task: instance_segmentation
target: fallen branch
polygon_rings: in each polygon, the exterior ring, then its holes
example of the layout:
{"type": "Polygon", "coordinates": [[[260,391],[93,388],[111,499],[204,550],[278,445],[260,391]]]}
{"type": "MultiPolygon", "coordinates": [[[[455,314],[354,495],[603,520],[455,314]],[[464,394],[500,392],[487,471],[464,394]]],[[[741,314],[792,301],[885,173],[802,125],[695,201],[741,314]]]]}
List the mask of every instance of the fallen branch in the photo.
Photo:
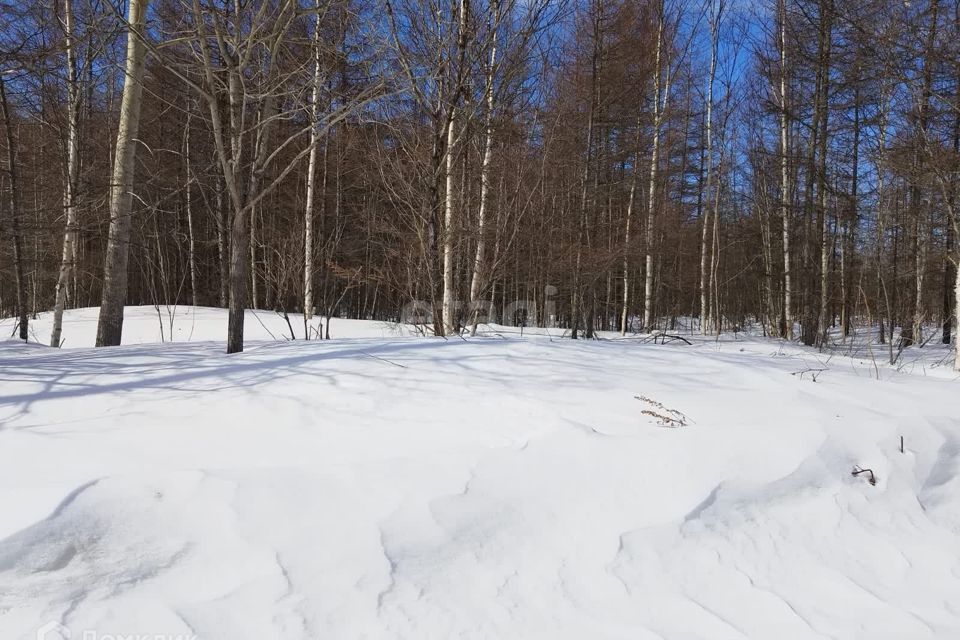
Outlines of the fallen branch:
{"type": "Polygon", "coordinates": [[[667,344],[668,341],[681,341],[688,345],[692,345],[691,342],[682,336],[675,334],[669,334],[662,332],[656,332],[641,340],[642,343],[647,343],[651,342],[656,345],[659,338],[661,344],[667,344]]]}
{"type": "Polygon", "coordinates": [[[813,382],[817,382],[817,378],[820,373],[830,370],[827,368],[808,368],[802,370],[796,371],[791,373],[791,375],[799,376],[800,379],[802,379],[804,374],[810,373],[813,382]]]}
{"type": "Polygon", "coordinates": [[[869,482],[870,484],[876,486],[876,478],[874,473],[872,469],[867,468],[865,469],[855,465],[852,472],[852,476],[856,477],[863,473],[870,473],[869,482]]]}

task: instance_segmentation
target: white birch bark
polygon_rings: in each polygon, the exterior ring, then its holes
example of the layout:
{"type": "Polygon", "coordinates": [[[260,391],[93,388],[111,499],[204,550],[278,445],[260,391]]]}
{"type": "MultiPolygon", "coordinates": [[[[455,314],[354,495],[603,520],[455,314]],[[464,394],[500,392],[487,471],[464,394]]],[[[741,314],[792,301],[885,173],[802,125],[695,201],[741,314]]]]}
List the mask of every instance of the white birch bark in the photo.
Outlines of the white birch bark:
{"type": "Polygon", "coordinates": [[[184,138],[184,158],[186,175],[185,196],[185,205],[188,227],[188,258],[191,287],[191,297],[192,305],[196,309],[198,302],[197,292],[198,288],[197,280],[196,251],[193,217],[191,188],[193,182],[192,169],[190,157],[191,152],[190,139],[191,129],[192,109],[189,102],[187,106],[186,123],[184,138]]]}
{"type": "Polygon", "coordinates": [[[55,292],[55,303],[50,346],[57,347],[61,346],[63,313],[66,306],[68,289],[75,270],[76,248],[76,190],[79,165],[78,140],[80,93],[79,89],[73,21],[73,0],[64,0],[64,27],[68,77],[67,84],[67,161],[63,201],[66,220],[61,261],[55,292]]]}
{"type": "Polygon", "coordinates": [[[717,0],[711,0],[711,54],[707,96],[706,115],[706,175],[705,198],[706,204],[703,211],[702,229],[700,255],[700,304],[701,334],[706,335],[711,324],[710,307],[708,303],[709,286],[708,275],[708,258],[710,231],[710,200],[713,184],[713,143],[712,134],[714,81],[715,81],[718,52],[718,38],[719,22],[723,7],[723,0],[717,6],[717,0]]]}
{"type": "MultiPolygon", "coordinates": [[[[956,261],[955,269],[954,304],[955,326],[960,332],[960,251],[953,259],[956,261]]],[[[957,372],[960,372],[960,336],[956,336],[954,340],[955,349],[956,353],[954,363],[954,367],[957,372]]]]}
{"type": "Polygon", "coordinates": [[[127,270],[131,224],[132,194],[136,140],[138,135],[146,48],[142,39],[148,0],[130,0],[128,8],[128,32],[125,76],[110,193],[110,224],[104,271],[103,293],[98,322],[96,346],[118,346],[121,341],[124,305],[127,291],[127,270]]]}
{"type": "Polygon", "coordinates": [[[791,341],[794,336],[794,322],[792,310],[792,296],[790,238],[791,234],[790,223],[790,205],[791,191],[788,160],[789,148],[787,70],[786,33],[787,17],[786,0],[778,0],[779,15],[780,91],[780,134],[781,206],[784,276],[784,305],[783,309],[784,325],[784,338],[791,341]]]}
{"type": "Polygon", "coordinates": [[[473,317],[471,335],[476,336],[479,299],[485,265],[485,244],[486,217],[489,206],[490,178],[493,150],[493,120],[495,109],[494,81],[497,62],[497,32],[500,22],[501,0],[493,0],[493,13],[490,37],[491,47],[485,82],[486,113],[484,151],[481,170],[481,188],[477,224],[477,242],[470,291],[470,299],[473,317]]]}
{"type": "Polygon", "coordinates": [[[443,287],[442,310],[445,335],[451,335],[455,330],[456,322],[454,310],[454,230],[454,147],[456,140],[456,108],[448,121],[447,129],[446,176],[444,216],[443,251],[443,287]]]}
{"type": "MultiPolygon", "coordinates": [[[[658,171],[660,143],[660,132],[663,109],[661,105],[661,64],[665,24],[664,5],[661,0],[658,7],[658,30],[655,54],[653,116],[653,134],[650,167],[645,236],[645,276],[644,299],[644,331],[651,331],[652,325],[654,269],[653,264],[653,253],[654,221],[656,210],[656,186],[658,171]]],[[[669,92],[669,78],[664,97],[664,108],[669,92]]]]}
{"type": "Polygon", "coordinates": [[[639,159],[639,151],[634,162],[635,162],[629,195],[625,218],[624,235],[623,270],[623,289],[621,319],[621,336],[625,336],[627,332],[629,317],[629,301],[630,281],[629,258],[631,247],[631,241],[633,210],[635,202],[636,186],[637,166],[639,159]]]}
{"type": "Polygon", "coordinates": [[[304,217],[304,315],[306,320],[312,319],[314,306],[313,297],[313,274],[314,270],[313,249],[313,224],[315,195],[315,181],[316,167],[318,160],[318,150],[319,130],[318,125],[320,92],[322,87],[322,74],[320,50],[321,24],[321,0],[316,0],[316,7],[317,13],[313,45],[314,51],[314,72],[311,96],[310,115],[313,127],[311,131],[311,148],[309,156],[306,183],[306,199],[304,217]]]}
{"type": "MultiPolygon", "coordinates": [[[[463,69],[459,69],[455,85],[452,93],[453,101],[449,106],[451,111],[447,124],[447,136],[445,166],[446,183],[445,187],[442,283],[443,288],[441,313],[443,317],[443,327],[445,335],[453,334],[457,325],[455,310],[455,242],[456,220],[454,189],[454,165],[457,139],[456,124],[458,113],[456,104],[462,84],[465,80],[463,69]]],[[[466,56],[467,20],[467,0],[459,0],[458,13],[457,55],[462,66],[466,56]]]]}

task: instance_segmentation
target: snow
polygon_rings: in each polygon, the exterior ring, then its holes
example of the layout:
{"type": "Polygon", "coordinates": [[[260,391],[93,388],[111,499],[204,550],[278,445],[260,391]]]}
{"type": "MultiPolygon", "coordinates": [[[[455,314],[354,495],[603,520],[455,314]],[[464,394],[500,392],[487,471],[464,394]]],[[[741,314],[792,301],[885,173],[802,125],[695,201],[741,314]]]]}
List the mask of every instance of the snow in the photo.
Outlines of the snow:
{"type": "MultiPolygon", "coordinates": [[[[160,343],[156,309],[128,307],[122,347],[93,350],[96,309],[66,312],[64,350],[0,341],[0,639],[32,638],[44,623],[59,622],[77,638],[196,636],[198,640],[354,638],[694,639],[759,638],[960,638],[960,384],[936,345],[904,355],[911,367],[876,364],[859,346],[827,355],[751,335],[655,344],[640,340],[560,341],[559,330],[524,332],[495,326],[476,339],[417,338],[408,329],[377,322],[333,320],[331,341],[291,341],[285,320],[265,312],[247,318],[248,348],[243,354],[223,355],[224,314],[221,310],[180,308],[172,342],[160,343]],[[670,427],[643,411],[685,417],[686,426],[670,427]],[[855,465],[874,470],[878,484],[850,475],[855,465]]],[[[38,341],[46,341],[50,318],[35,322],[38,341]]],[[[302,339],[302,319],[290,319],[302,339]]]]}

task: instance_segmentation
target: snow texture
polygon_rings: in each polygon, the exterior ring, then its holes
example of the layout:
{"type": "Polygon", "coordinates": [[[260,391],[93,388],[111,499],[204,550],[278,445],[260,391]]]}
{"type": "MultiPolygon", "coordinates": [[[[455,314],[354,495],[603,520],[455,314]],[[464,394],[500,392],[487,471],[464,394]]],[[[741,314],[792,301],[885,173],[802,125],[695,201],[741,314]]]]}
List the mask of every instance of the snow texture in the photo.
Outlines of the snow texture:
{"type": "MultiPolygon", "coordinates": [[[[64,350],[0,341],[0,639],[32,639],[40,625],[57,621],[79,638],[136,635],[222,640],[395,638],[640,639],[960,639],[960,384],[931,343],[926,361],[906,368],[878,365],[861,350],[829,356],[753,336],[654,344],[640,340],[560,341],[559,330],[533,332],[495,326],[476,339],[432,339],[385,323],[333,320],[331,341],[290,341],[286,321],[271,313],[250,314],[247,352],[223,354],[224,311],[181,308],[161,344],[155,308],[128,308],[123,347],[92,350],[96,309],[67,312],[64,350]],[[873,470],[877,485],[851,473],[856,465],[873,470]],[[684,426],[661,418],[680,414],[684,426]]],[[[35,322],[39,339],[49,335],[49,317],[35,322]]],[[[302,318],[290,319],[302,339],[302,318]]]]}

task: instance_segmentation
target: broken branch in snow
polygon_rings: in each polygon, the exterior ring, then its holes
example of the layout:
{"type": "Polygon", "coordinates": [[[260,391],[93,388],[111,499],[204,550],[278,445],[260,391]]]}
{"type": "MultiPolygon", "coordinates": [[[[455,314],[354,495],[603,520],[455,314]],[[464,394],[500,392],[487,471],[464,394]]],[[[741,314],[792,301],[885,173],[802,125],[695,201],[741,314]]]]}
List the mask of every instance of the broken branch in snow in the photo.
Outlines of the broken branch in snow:
{"type": "Polygon", "coordinates": [[[682,336],[675,334],[668,334],[661,331],[652,333],[652,335],[642,340],[643,343],[652,342],[656,345],[659,338],[661,344],[667,344],[667,342],[677,341],[681,341],[688,345],[692,344],[691,342],[682,336]]]}
{"type": "Polygon", "coordinates": [[[799,376],[800,379],[802,379],[804,374],[809,373],[811,376],[813,382],[817,382],[817,378],[820,373],[830,370],[827,368],[808,368],[802,370],[796,371],[791,373],[791,375],[799,376]]]}
{"type": "Polygon", "coordinates": [[[865,469],[855,465],[851,474],[856,477],[863,473],[870,473],[869,482],[870,484],[876,486],[876,478],[874,473],[872,469],[868,468],[865,469]]]}

